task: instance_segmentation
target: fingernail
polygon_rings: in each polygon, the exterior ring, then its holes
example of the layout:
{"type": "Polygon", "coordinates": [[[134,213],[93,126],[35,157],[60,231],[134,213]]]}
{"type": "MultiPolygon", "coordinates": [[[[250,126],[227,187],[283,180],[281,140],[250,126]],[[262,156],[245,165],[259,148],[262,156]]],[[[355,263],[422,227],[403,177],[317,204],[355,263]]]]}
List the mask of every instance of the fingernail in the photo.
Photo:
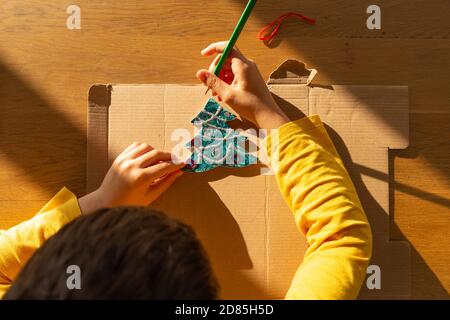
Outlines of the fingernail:
{"type": "Polygon", "coordinates": [[[171,156],[171,160],[173,164],[178,165],[183,164],[183,160],[178,157],[177,155],[173,154],[171,156]]]}

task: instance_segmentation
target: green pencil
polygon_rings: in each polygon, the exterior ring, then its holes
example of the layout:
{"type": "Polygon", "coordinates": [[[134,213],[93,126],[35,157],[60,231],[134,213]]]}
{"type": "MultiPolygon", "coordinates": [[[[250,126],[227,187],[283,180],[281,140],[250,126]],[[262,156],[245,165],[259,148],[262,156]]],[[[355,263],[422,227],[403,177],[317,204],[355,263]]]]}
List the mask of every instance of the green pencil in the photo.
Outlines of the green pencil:
{"type": "MultiPolygon", "coordinates": [[[[249,0],[249,1],[240,18],[223,53],[216,66],[213,73],[217,76],[219,76],[225,63],[229,56],[239,37],[257,1],[258,0],[249,0]]],[[[209,91],[209,87],[205,94],[209,91]]]]}

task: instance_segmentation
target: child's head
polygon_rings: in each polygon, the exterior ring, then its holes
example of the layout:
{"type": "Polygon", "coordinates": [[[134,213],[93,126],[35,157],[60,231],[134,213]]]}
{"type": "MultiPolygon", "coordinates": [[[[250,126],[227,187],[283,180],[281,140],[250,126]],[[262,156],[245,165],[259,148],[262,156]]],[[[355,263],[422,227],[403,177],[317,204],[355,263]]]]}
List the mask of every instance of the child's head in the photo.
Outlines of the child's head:
{"type": "Polygon", "coordinates": [[[45,243],[32,257],[23,269],[4,298],[9,299],[213,299],[217,297],[217,284],[205,251],[193,231],[190,227],[163,214],[147,208],[131,207],[123,207],[114,209],[105,209],[91,215],[81,217],[65,226],[45,243]],[[68,289],[67,280],[71,275],[67,268],[73,264],[80,268],[81,289],[68,289]]]}

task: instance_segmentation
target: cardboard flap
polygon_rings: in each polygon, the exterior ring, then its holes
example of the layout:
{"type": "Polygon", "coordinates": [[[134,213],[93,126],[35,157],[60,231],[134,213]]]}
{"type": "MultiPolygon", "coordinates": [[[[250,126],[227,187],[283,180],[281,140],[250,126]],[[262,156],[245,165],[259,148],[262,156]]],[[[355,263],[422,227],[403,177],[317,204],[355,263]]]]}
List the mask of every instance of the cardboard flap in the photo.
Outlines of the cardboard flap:
{"type": "Polygon", "coordinates": [[[369,147],[377,147],[389,149],[403,149],[408,147],[409,141],[408,86],[384,86],[334,85],[329,87],[314,86],[310,87],[309,98],[309,114],[319,114],[323,122],[333,124],[333,129],[339,132],[347,145],[359,150],[365,145],[369,147]]]}
{"type": "Polygon", "coordinates": [[[295,84],[299,85],[301,84],[305,85],[309,85],[318,72],[314,69],[307,69],[305,64],[296,60],[288,60],[284,62],[271,74],[267,83],[268,85],[281,84],[295,84]]]}

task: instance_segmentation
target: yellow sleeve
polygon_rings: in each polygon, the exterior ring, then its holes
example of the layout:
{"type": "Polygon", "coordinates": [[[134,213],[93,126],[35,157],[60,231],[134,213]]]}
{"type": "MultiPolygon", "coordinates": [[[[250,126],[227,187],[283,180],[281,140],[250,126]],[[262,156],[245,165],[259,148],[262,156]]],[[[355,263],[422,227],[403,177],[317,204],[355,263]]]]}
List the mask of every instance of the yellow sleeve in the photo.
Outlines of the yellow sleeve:
{"type": "Polygon", "coordinates": [[[293,213],[298,227],[305,234],[309,247],[286,295],[286,299],[356,299],[365,277],[366,271],[372,252],[372,237],[370,227],[352,182],[323,124],[318,116],[312,116],[284,125],[269,136],[266,142],[270,161],[274,163],[275,153],[278,149],[278,165],[276,176],[280,191],[293,213]]]}
{"type": "Polygon", "coordinates": [[[4,295],[21,269],[32,255],[40,246],[63,226],[77,217],[81,215],[81,213],[76,196],[67,189],[63,188],[40,210],[38,214],[31,219],[20,224],[5,231],[0,231],[0,299],[4,295]]]}

